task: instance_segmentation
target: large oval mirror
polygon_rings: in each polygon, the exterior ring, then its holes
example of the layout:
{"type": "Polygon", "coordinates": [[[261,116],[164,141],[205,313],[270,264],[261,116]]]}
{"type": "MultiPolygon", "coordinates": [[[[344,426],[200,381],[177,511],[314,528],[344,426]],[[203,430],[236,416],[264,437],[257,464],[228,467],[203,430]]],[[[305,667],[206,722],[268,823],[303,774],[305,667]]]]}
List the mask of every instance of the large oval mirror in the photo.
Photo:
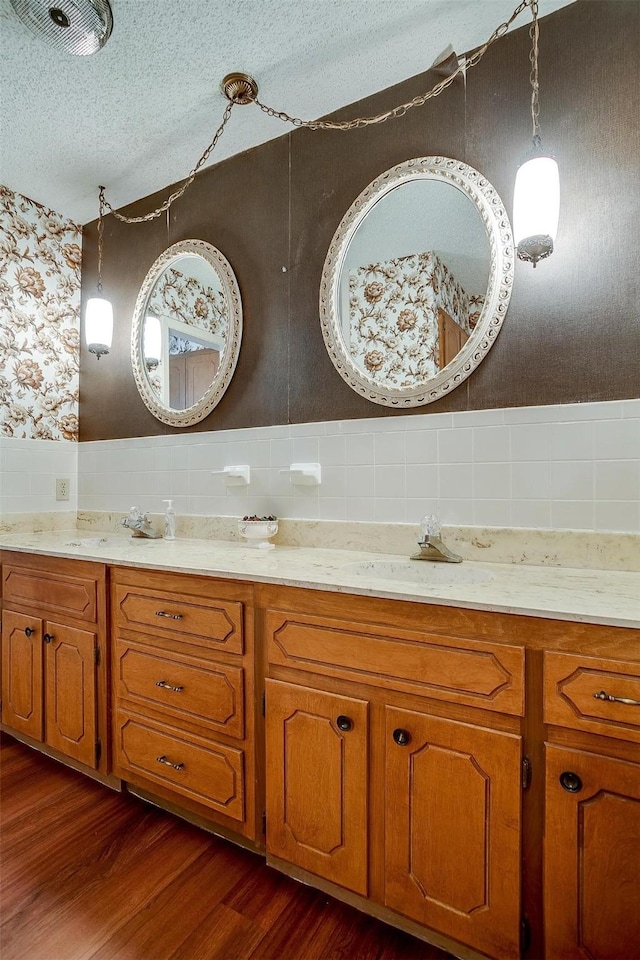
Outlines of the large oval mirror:
{"type": "Polygon", "coordinates": [[[427,157],[407,161],[385,172],[366,188],[347,211],[334,236],[325,261],[320,291],[320,312],[323,335],[331,360],[348,385],[372,401],[387,406],[412,407],[436,401],[468,377],[484,358],[500,330],[511,295],[514,263],[511,227],[501,199],[486,178],[465,163],[442,157],[427,157]]]}
{"type": "Polygon", "coordinates": [[[228,386],[237,363],[242,333],[242,312],[239,288],[233,271],[225,257],[213,245],[197,240],[186,240],[169,247],[152,265],[142,285],[137,299],[132,327],[131,354],[134,376],[143,401],[154,416],[171,426],[188,426],[204,419],[218,403],[228,386]]]}

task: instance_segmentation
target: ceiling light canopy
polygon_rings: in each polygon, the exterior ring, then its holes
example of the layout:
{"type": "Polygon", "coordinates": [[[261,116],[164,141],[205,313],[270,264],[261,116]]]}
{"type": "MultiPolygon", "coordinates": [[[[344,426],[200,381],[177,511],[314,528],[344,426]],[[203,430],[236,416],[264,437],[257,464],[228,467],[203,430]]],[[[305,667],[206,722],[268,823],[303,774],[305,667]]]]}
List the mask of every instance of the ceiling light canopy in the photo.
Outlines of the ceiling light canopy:
{"type": "Polygon", "coordinates": [[[11,4],[21,21],[36,35],[55,48],[74,55],[83,56],[91,55],[102,48],[112,34],[113,18],[108,0],[11,0],[11,4]]]}

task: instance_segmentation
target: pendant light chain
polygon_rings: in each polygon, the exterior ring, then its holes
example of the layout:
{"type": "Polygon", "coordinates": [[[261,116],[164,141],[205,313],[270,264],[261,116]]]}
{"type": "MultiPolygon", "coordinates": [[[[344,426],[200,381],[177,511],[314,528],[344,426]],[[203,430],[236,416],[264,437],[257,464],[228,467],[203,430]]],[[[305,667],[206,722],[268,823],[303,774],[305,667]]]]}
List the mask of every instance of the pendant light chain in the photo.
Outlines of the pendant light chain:
{"type": "Polygon", "coordinates": [[[102,204],[119,220],[128,224],[146,222],[155,219],[170,208],[174,201],[181,197],[194,180],[197,173],[213,151],[230,117],[232,110],[235,105],[233,102],[229,102],[224,112],[223,119],[216,131],[212,140],[195,165],[187,178],[178,190],[171,194],[161,206],[146,215],[135,217],[128,217],[118,212],[104,197],[104,187],[100,187],[100,199],[102,204]]]}
{"type": "Polygon", "coordinates": [[[283,111],[278,111],[264,104],[256,97],[255,102],[263,112],[270,116],[292,124],[297,127],[303,127],[313,130],[350,130],[384,122],[389,119],[402,117],[413,107],[424,105],[427,101],[436,97],[451,85],[459,75],[479,63],[487,50],[501,37],[506,33],[512,23],[524,9],[535,4],[537,13],[537,0],[522,0],[509,19],[498,26],[487,41],[473,54],[465,58],[452,73],[439,82],[429,91],[376,116],[342,121],[320,120],[310,121],[292,116],[283,111]]]}
{"type": "Polygon", "coordinates": [[[532,111],[534,138],[538,135],[538,23],[537,18],[538,0],[521,0],[510,18],[497,27],[486,42],[471,55],[462,60],[454,71],[440,81],[430,90],[381,114],[344,121],[318,120],[309,121],[278,110],[263,103],[257,98],[257,87],[247,99],[230,100],[225,109],[222,120],[211,141],[181,186],[168,197],[160,207],[142,216],[128,217],[117,211],[104,197],[105,188],[100,186],[100,217],[98,225],[99,261],[101,266],[102,219],[105,208],[122,222],[130,224],[151,221],[169,209],[175,200],[181,198],[215,148],[225,128],[235,104],[253,102],[267,115],[296,126],[314,130],[351,130],[385,122],[403,116],[412,108],[423,105],[428,101],[438,96],[468,69],[478,64],[488,49],[507,32],[512,23],[526,7],[532,7],[533,21],[530,33],[533,44],[531,55],[532,111]]]}
{"type": "Polygon", "coordinates": [[[538,0],[529,0],[533,19],[529,33],[532,44],[530,55],[531,68],[530,81],[532,89],[531,98],[532,136],[535,144],[540,141],[539,106],[539,72],[538,67],[539,45],[538,0]]]}
{"type": "Polygon", "coordinates": [[[106,202],[104,196],[104,186],[99,186],[99,199],[100,203],[99,210],[99,215],[97,229],[98,251],[98,272],[97,290],[100,295],[103,289],[102,282],[103,241],[104,231],[104,211],[106,202]]]}

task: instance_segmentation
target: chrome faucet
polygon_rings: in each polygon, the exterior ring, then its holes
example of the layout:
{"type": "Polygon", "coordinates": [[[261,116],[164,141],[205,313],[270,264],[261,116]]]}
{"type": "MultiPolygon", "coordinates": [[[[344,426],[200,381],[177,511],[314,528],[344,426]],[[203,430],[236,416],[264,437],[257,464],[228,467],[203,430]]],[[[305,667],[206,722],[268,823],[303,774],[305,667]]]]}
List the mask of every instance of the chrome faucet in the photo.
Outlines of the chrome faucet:
{"type": "Polygon", "coordinates": [[[129,516],[121,518],[121,524],[127,528],[131,529],[133,537],[155,539],[160,538],[160,534],[153,530],[147,514],[143,512],[142,508],[133,506],[130,510],[129,516]]]}
{"type": "Polygon", "coordinates": [[[462,557],[452,552],[445,546],[440,538],[441,526],[438,518],[432,515],[424,517],[421,523],[422,538],[418,540],[419,553],[411,555],[410,560],[424,560],[455,563],[462,562],[462,557]]]}

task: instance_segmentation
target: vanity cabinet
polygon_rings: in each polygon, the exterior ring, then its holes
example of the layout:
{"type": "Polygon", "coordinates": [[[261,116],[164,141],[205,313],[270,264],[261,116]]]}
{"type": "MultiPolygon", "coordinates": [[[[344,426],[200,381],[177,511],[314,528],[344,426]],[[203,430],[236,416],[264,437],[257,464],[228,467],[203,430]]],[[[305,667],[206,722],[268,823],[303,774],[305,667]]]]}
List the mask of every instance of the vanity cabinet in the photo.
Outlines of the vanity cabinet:
{"type": "Polygon", "coordinates": [[[259,839],[261,826],[257,819],[253,647],[251,588],[244,584],[176,574],[112,568],[112,628],[115,767],[132,791],[161,800],[230,835],[240,834],[253,843],[259,839]]]}
{"type": "Polygon", "coordinates": [[[2,671],[2,723],[7,730],[61,758],[73,761],[93,771],[108,773],[108,754],[105,656],[105,567],[100,564],[6,553],[3,558],[2,671]]]}
{"type": "Polygon", "coordinates": [[[544,887],[546,955],[551,960],[640,958],[640,741],[640,663],[549,652],[545,656],[545,718],[549,723],[549,740],[546,744],[545,859],[544,887]]]}
{"type": "Polygon", "coordinates": [[[326,609],[312,615],[310,603],[303,612],[270,608],[265,614],[268,677],[266,681],[266,768],[267,854],[277,866],[283,860],[435,932],[490,956],[519,957],[521,912],[522,740],[520,728],[524,704],[524,648],[404,627],[392,622],[393,604],[386,607],[388,622],[363,622],[326,616],[326,609]]]}

